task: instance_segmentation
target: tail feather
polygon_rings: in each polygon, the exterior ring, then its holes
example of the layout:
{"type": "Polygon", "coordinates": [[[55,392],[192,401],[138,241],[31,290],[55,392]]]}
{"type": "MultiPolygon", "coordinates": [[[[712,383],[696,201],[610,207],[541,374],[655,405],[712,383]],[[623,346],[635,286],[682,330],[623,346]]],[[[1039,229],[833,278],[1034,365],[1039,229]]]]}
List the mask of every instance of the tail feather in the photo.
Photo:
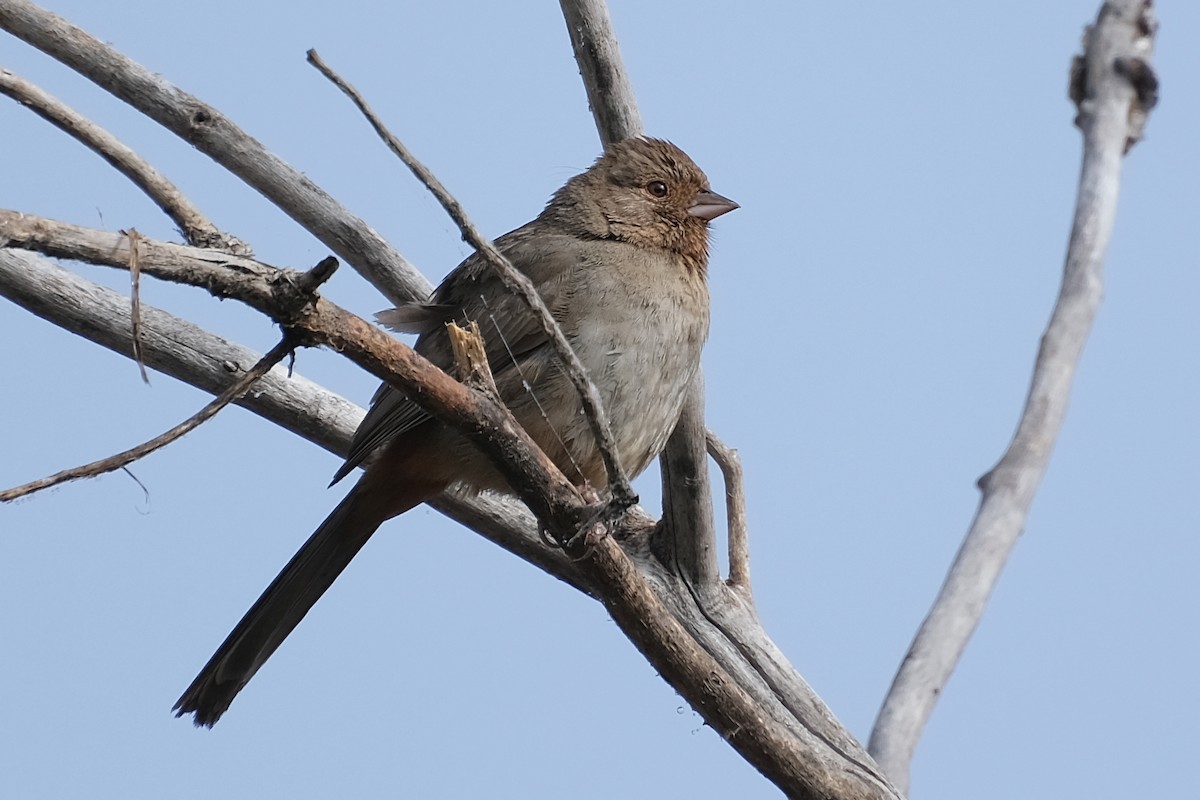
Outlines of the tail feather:
{"type": "Polygon", "coordinates": [[[236,696],[330,586],[384,521],[424,501],[442,487],[394,487],[391,496],[383,497],[364,480],[354,488],[304,544],[232,631],[174,706],[177,717],[193,713],[195,725],[210,727],[217,722],[236,696]]]}

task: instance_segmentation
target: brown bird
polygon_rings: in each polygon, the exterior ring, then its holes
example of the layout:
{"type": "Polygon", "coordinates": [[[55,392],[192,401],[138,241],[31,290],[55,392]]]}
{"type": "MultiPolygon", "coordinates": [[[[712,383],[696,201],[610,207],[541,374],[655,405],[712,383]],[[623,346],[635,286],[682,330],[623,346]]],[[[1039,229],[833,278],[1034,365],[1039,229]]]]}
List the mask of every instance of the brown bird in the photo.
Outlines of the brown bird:
{"type": "MultiPolygon", "coordinates": [[[[612,145],[587,171],[567,181],[535,220],[495,240],[500,251],[531,280],[597,386],[610,420],[620,462],[631,475],[639,474],[660,453],[679,416],[686,387],[696,372],[710,322],[707,284],[708,222],[739,205],[711,190],[706,176],[683,151],[666,141],[636,137],[612,145]]],[[[490,462],[459,433],[431,417],[401,393],[384,384],[376,394],[334,483],[364,463],[365,473],[236,626],[175,705],[177,716],[193,713],[197,726],[213,726],[236,696],[383,523],[458,483],[472,490],[507,490],[507,484],[490,462]]],[[[575,390],[536,321],[520,300],[506,291],[485,262],[475,253],[450,273],[428,301],[383,313],[380,320],[399,330],[420,334],[414,349],[445,370],[453,364],[445,322],[473,320],[480,324],[499,395],[531,437],[573,482],[601,489],[608,485],[604,467],[575,390]]]]}

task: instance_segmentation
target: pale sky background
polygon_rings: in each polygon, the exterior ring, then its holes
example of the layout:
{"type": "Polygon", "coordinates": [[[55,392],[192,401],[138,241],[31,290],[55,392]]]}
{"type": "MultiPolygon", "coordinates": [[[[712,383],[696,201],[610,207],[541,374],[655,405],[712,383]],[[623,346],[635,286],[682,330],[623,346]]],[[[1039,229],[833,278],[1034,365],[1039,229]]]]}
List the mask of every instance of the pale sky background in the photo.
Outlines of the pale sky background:
{"type": "MultiPolygon", "coordinates": [[[[755,593],[767,629],[843,722],[862,739],[978,503],[974,482],[1003,452],[1023,402],[1034,355],[1058,286],[1081,152],[1066,92],[1068,64],[1100,0],[890,3],[613,2],[611,11],[649,132],[680,144],[742,209],[715,222],[712,337],[705,354],[709,425],[742,453],[747,475],[755,593]]],[[[150,494],[119,473],[0,508],[0,795],[13,798],[488,797],[778,797],[637,655],[598,605],[425,508],[387,525],[210,732],[170,716],[172,703],[251,603],[342,494],[324,488],[338,459],[240,409],[233,409],[133,469],[150,494]]],[[[1196,797],[1198,532],[1200,281],[1196,268],[1200,48],[1200,6],[1163,1],[1157,58],[1163,101],[1127,162],[1102,307],[1051,468],[981,626],[935,712],[914,762],[913,799],[1196,797]]],[[[353,82],[492,236],[528,221],[566,178],[588,166],[600,148],[556,3],[60,2],[54,9],[228,115],[368,221],[436,281],[469,252],[439,207],[382,146],[343,97],[303,61],[311,46],[353,82]]],[[[155,435],[198,409],[208,397],[157,373],[147,389],[133,364],[0,300],[1,486],[9,486],[117,451],[155,435]]],[[[0,33],[0,61],[92,116],[154,162],[224,228],[248,240],[267,263],[308,268],[329,251],[189,146],[50,59],[0,33]]],[[[0,206],[98,227],[178,240],[163,215],[100,159],[15,103],[0,99],[0,206]]],[[[144,280],[142,298],[262,351],[276,334],[260,316],[196,291],[144,280]]],[[[303,351],[297,370],[364,404],[376,382],[332,353],[303,351]]],[[[325,290],[336,301],[367,316],[386,304],[359,276],[343,268],[325,290]]],[[[124,290],[127,275],[80,265],[80,273],[124,290]]],[[[659,509],[654,471],[639,482],[647,508],[659,509]]]]}

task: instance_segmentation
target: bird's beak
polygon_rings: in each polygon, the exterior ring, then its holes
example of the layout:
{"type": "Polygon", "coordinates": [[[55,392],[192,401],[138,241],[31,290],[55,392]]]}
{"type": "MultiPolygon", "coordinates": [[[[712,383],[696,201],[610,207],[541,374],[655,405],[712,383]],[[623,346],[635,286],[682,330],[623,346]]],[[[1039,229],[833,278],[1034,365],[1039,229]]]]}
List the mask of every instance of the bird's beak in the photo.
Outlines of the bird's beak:
{"type": "Polygon", "coordinates": [[[726,213],[739,208],[739,204],[725,197],[710,190],[702,190],[695,195],[693,202],[688,210],[689,215],[705,221],[710,221],[726,213]]]}

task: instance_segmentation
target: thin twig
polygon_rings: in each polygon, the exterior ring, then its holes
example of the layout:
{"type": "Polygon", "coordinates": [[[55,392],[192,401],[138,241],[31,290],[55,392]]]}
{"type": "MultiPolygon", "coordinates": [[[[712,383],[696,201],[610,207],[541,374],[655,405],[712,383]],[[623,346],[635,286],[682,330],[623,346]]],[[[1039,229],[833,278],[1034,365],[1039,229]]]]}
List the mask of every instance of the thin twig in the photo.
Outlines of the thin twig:
{"type": "Polygon", "coordinates": [[[527,277],[516,270],[488,239],[482,236],[470,220],[461,205],[445,188],[426,166],[417,160],[401,141],[387,129],[359,92],[326,64],[315,50],[308,50],[308,61],[353,101],[381,138],[438,200],[459,228],[465,241],[479,252],[491,266],[507,289],[521,297],[538,320],[544,333],[553,344],[556,352],[578,393],[604,462],[614,503],[622,509],[636,504],[637,499],[620,464],[608,419],[597,389],[534,287],[527,277]]]}
{"type": "Polygon", "coordinates": [[[250,247],[237,238],[221,231],[166,177],[108,131],[40,88],[5,68],[0,68],[0,94],[7,95],[64,131],[98,154],[151,198],[171,219],[189,244],[199,247],[208,247],[242,255],[251,255],[250,247]]]}
{"type": "Polygon", "coordinates": [[[175,441],[217,414],[220,410],[243,395],[264,375],[294,348],[291,336],[286,336],[236,382],[194,415],[160,435],[133,448],[97,461],[77,467],[7,490],[0,492],[0,502],[7,502],[74,480],[93,477],[125,467],[129,464],[175,441]]]}
{"type": "Polygon", "coordinates": [[[130,255],[128,263],[131,281],[131,331],[132,351],[142,379],[148,386],[150,382],[142,351],[141,331],[140,296],[140,246],[141,237],[135,228],[123,232],[128,238],[130,255]]]}
{"type": "MultiPolygon", "coordinates": [[[[39,317],[122,355],[130,356],[128,301],[122,295],[79,276],[34,253],[0,248],[0,294],[39,317]]],[[[270,372],[236,404],[340,457],[345,457],[364,412],[358,406],[298,374],[286,379],[279,371],[270,372]]],[[[160,372],[215,395],[225,390],[232,376],[259,359],[260,355],[151,305],[143,305],[147,363],[160,372]]],[[[595,594],[586,578],[560,548],[544,546],[531,513],[522,502],[500,495],[448,492],[429,505],[553,576],[589,594],[595,594]]],[[[212,251],[187,248],[211,261],[212,251]]]]}
{"type": "Polygon", "coordinates": [[[723,443],[713,432],[706,431],[706,443],[708,452],[720,469],[724,478],[726,507],[729,568],[727,583],[731,587],[743,590],[747,598],[752,598],[749,564],[749,552],[746,516],[743,471],[737,451],[723,443]]]}
{"type": "Polygon", "coordinates": [[[907,788],[911,759],[921,732],[980,619],[989,596],[1021,532],[1037,487],[1043,478],[1066,411],[1072,380],[1101,300],[1103,259],[1115,219],[1122,157],[1128,144],[1136,140],[1154,95],[1153,73],[1148,64],[1155,26],[1150,0],[1108,0],[1084,39],[1084,58],[1072,68],[1072,94],[1080,107],[1077,122],[1085,137],[1076,208],[1060,293],[1039,350],[1025,407],[1015,437],[996,467],[980,479],[981,501],[976,515],[935,602],[904,659],[880,711],[870,738],[869,750],[899,788],[907,788]]]}

